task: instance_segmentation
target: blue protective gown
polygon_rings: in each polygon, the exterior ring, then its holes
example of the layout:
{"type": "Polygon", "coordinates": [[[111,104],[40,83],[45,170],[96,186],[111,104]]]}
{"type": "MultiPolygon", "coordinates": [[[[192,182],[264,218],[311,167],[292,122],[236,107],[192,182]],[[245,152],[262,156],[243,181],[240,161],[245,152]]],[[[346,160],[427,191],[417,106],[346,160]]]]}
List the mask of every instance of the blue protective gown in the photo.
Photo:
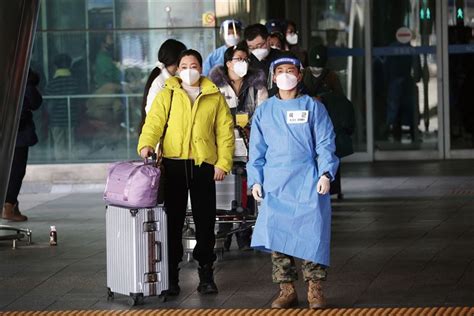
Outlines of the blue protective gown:
{"type": "Polygon", "coordinates": [[[211,69],[217,65],[223,65],[224,63],[224,54],[228,47],[225,45],[223,45],[212,52],[206,59],[203,64],[203,70],[202,72],[204,76],[208,76],[211,69]]]}
{"type": "Polygon", "coordinates": [[[321,195],[317,193],[317,182],[324,172],[329,172],[333,179],[340,161],[335,155],[335,136],[332,124],[324,105],[308,96],[304,95],[291,100],[282,100],[275,96],[267,100],[258,107],[253,116],[250,141],[249,161],[247,165],[248,185],[250,187],[257,183],[263,186],[263,197],[252,238],[251,246],[260,250],[278,252],[324,265],[329,267],[330,257],[331,208],[329,194],[321,195]],[[295,111],[307,111],[307,121],[303,123],[287,123],[289,114],[295,111]]]}

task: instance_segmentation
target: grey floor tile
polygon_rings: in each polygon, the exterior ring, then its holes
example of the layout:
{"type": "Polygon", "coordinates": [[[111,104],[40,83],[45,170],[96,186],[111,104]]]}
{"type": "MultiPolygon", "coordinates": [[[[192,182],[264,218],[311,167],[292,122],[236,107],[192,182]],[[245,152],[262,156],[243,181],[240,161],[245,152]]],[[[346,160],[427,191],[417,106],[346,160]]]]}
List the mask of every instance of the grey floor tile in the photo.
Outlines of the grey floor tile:
{"type": "Polygon", "coordinates": [[[0,294],[0,311],[5,309],[6,308],[16,300],[20,294],[16,293],[7,293],[9,292],[0,294]]]}
{"type": "Polygon", "coordinates": [[[78,298],[73,299],[69,298],[70,299],[60,299],[56,301],[52,304],[48,306],[43,310],[49,311],[72,310],[87,310],[92,309],[93,306],[97,304],[98,300],[97,298],[84,299],[78,298]]]}
{"type": "MultiPolygon", "coordinates": [[[[470,305],[465,302],[474,302],[474,283],[473,283],[465,285],[463,283],[462,285],[458,285],[458,287],[448,294],[445,301],[447,305],[454,306],[468,306],[470,305]]],[[[472,307],[472,303],[470,304],[472,307]]]]}
{"type": "Polygon", "coordinates": [[[45,310],[50,306],[56,302],[57,298],[54,296],[45,294],[40,296],[23,296],[19,298],[13,302],[5,306],[2,310],[9,311],[41,311],[45,310]]]}
{"type": "MultiPolygon", "coordinates": [[[[474,189],[474,175],[466,175],[466,167],[459,167],[462,162],[408,162],[402,167],[393,163],[357,164],[348,165],[343,174],[344,201],[333,201],[331,266],[324,289],[329,305],[333,307],[412,306],[472,305],[474,289],[474,196],[467,196],[463,193],[474,189]]],[[[93,309],[116,310],[157,308],[267,308],[278,293],[278,286],[271,282],[271,263],[269,254],[257,252],[242,253],[234,248],[215,264],[215,279],[220,291],[219,295],[208,297],[199,295],[196,291],[198,280],[196,262],[183,263],[180,275],[181,295],[164,302],[155,297],[147,298],[144,305],[130,308],[126,297],[117,295],[114,301],[106,301],[105,233],[104,207],[100,194],[53,195],[36,200],[34,195],[24,195],[19,198],[31,200],[27,213],[31,219],[25,225],[33,230],[33,246],[23,245],[13,252],[9,243],[0,242],[0,310],[34,310],[93,309]],[[52,223],[58,226],[59,246],[54,248],[48,245],[49,227],[52,223]]],[[[305,308],[305,286],[301,280],[297,284],[300,308],[305,308]]]]}

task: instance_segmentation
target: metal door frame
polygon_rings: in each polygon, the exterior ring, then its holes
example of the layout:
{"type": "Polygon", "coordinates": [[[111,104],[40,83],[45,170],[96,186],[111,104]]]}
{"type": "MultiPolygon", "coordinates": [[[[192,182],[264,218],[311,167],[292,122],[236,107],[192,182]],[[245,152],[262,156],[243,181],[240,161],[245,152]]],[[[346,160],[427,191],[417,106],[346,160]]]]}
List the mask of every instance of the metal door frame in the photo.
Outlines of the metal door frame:
{"type": "Polygon", "coordinates": [[[446,79],[442,81],[443,99],[443,110],[444,122],[443,126],[444,137],[443,142],[445,154],[444,159],[474,159],[474,149],[451,149],[450,119],[450,109],[449,72],[449,51],[448,30],[449,0],[441,0],[441,19],[442,41],[440,41],[442,53],[442,77],[446,79]]]}
{"type": "Polygon", "coordinates": [[[349,156],[343,158],[343,162],[370,162],[374,160],[374,153],[373,116],[373,106],[372,83],[372,14],[372,0],[365,0],[364,21],[365,19],[364,34],[364,48],[365,56],[364,54],[365,70],[365,80],[366,108],[365,119],[366,117],[366,152],[356,152],[349,156]]]}

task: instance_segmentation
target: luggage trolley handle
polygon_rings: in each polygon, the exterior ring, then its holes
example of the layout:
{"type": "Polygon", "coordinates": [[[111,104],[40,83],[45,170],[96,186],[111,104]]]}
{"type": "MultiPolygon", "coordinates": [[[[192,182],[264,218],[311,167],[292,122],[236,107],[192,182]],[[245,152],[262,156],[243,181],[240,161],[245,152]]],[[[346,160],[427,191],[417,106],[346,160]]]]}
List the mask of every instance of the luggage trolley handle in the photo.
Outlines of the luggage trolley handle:
{"type": "Polygon", "coordinates": [[[145,158],[144,160],[144,164],[155,164],[155,166],[158,162],[158,156],[156,152],[153,152],[150,156],[145,158]],[[148,161],[151,160],[151,162],[148,161]]]}
{"type": "MultiPolygon", "coordinates": [[[[155,239],[156,232],[159,231],[159,223],[157,222],[151,221],[149,222],[145,222],[144,225],[144,229],[143,227],[144,232],[148,233],[148,237],[149,247],[154,247],[154,250],[155,256],[156,257],[148,259],[150,260],[155,264],[162,261],[162,245],[161,241],[155,239]]],[[[149,216],[149,220],[153,220],[153,215],[151,215],[151,219],[149,216]]],[[[149,249],[152,251],[150,248],[149,249]]]]}

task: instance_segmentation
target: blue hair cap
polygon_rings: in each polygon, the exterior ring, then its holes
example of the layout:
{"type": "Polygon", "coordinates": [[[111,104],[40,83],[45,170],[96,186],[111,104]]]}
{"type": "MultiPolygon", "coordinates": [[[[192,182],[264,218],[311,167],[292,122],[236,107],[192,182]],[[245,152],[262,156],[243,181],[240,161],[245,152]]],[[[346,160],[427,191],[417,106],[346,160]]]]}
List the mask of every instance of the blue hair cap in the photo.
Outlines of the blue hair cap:
{"type": "Polygon", "coordinates": [[[273,70],[279,66],[285,64],[289,64],[294,65],[298,68],[302,67],[301,66],[301,63],[299,59],[295,58],[287,57],[283,57],[278,59],[277,59],[272,63],[272,67],[271,67],[273,70]]]}

